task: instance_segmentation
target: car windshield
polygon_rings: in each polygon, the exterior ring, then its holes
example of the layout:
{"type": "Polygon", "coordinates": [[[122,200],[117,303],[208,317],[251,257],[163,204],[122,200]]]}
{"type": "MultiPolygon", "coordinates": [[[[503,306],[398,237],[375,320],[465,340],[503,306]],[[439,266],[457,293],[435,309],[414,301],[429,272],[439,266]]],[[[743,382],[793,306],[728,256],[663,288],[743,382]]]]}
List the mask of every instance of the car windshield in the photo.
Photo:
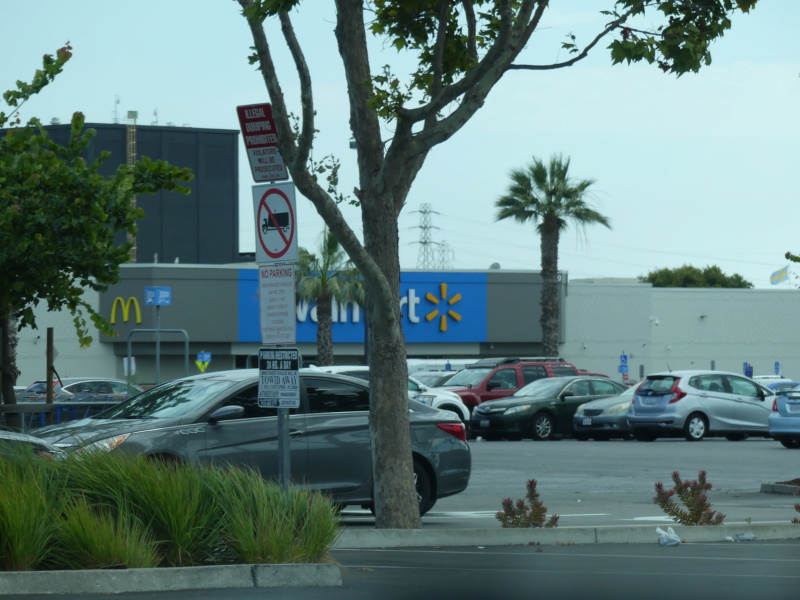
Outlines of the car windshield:
{"type": "Polygon", "coordinates": [[[208,401],[237,382],[228,380],[193,379],[195,380],[177,380],[169,382],[146,391],[99,414],[92,418],[105,419],[168,418],[181,417],[195,411],[208,401]]]}
{"type": "Polygon", "coordinates": [[[453,376],[450,380],[446,382],[446,386],[460,386],[473,387],[479,385],[493,369],[492,367],[485,367],[481,368],[467,368],[460,371],[453,376]]]}
{"type": "Polygon", "coordinates": [[[513,396],[516,397],[524,396],[529,397],[549,397],[558,394],[567,382],[560,378],[543,378],[530,383],[517,391],[513,396]]]}

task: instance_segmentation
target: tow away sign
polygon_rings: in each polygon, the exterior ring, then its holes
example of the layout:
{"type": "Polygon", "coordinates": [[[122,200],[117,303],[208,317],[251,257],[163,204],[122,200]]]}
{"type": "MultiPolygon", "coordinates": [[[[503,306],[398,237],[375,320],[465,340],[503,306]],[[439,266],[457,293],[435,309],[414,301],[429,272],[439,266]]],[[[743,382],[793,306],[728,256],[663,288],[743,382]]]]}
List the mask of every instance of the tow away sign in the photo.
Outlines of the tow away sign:
{"type": "Polygon", "coordinates": [[[288,175],[284,161],[277,148],[277,134],[269,103],[236,107],[245,146],[254,180],[258,182],[287,180],[288,175]]]}
{"type": "Polygon", "coordinates": [[[299,372],[300,362],[300,354],[297,348],[260,348],[258,356],[259,372],[258,403],[260,407],[295,408],[300,406],[299,372]]]}

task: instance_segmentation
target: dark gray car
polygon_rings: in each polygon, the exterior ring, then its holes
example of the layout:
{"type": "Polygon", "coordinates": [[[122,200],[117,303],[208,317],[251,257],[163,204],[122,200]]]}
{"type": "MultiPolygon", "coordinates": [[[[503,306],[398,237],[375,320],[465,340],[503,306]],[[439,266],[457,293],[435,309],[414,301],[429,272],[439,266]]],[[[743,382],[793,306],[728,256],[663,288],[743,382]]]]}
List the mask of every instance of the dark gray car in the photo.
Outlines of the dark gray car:
{"type": "MultiPolygon", "coordinates": [[[[125,451],[193,463],[228,463],[255,467],[267,478],[277,479],[279,460],[277,409],[258,406],[258,370],[248,369],[213,373],[174,380],[144,392],[94,417],[41,429],[36,435],[68,450],[91,449],[125,451]]],[[[371,507],[373,486],[370,435],[368,427],[369,393],[367,382],[355,378],[309,370],[300,370],[300,409],[290,409],[289,420],[292,480],[307,488],[326,491],[337,504],[371,507]]],[[[464,426],[453,413],[437,410],[409,400],[414,470],[422,515],[432,508],[437,499],[461,492],[467,487],[471,471],[471,457],[464,426]]]]}

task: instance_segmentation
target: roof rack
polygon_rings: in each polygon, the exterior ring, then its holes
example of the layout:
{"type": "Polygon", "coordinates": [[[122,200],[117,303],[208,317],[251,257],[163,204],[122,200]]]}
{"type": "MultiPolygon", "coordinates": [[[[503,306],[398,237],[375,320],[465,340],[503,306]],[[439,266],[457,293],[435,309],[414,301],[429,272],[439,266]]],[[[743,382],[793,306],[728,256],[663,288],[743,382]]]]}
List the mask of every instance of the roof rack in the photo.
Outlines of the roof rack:
{"type": "Polygon", "coordinates": [[[470,365],[466,365],[466,368],[470,368],[480,366],[495,366],[516,364],[520,362],[565,362],[564,358],[560,357],[495,357],[489,358],[480,359],[470,365]]]}

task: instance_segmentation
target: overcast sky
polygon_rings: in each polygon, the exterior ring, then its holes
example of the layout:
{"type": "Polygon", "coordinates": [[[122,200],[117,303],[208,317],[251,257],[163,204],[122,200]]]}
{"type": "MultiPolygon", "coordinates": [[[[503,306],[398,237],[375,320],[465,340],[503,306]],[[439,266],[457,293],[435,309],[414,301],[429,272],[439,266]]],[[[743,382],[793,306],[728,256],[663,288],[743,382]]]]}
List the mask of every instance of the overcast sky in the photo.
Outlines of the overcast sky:
{"type": "MultiPolygon", "coordinates": [[[[758,287],[770,287],[769,274],[786,264],[785,251],[799,252],[797,179],[800,150],[800,35],[800,1],[762,0],[752,14],[735,16],[732,30],[713,46],[713,64],[696,75],[670,76],[649,65],[612,66],[603,42],[587,60],[569,69],[540,72],[515,71],[507,74],[472,121],[451,140],[433,150],[413,186],[400,219],[402,268],[417,268],[422,204],[431,204],[432,241],[447,244],[448,266],[457,269],[484,269],[497,262],[504,269],[540,269],[539,239],[531,225],[495,221],[495,201],[507,188],[509,171],[558,152],[570,158],[574,177],[595,179],[593,205],[610,219],[613,228],[591,227],[583,234],[569,229],[562,237],[559,266],[570,278],[635,277],[661,267],[718,265],[727,274],[739,273],[758,287]]],[[[125,122],[128,110],[138,110],[138,125],[167,124],[238,130],[235,106],[268,101],[263,81],[246,59],[253,39],[233,0],[40,0],[4,4],[0,91],[12,88],[16,79],[30,80],[42,57],[70,41],[75,55],[57,81],[24,107],[22,117],[67,122],[74,111],[83,111],[89,123],[125,122]]],[[[294,19],[311,68],[318,118],[317,156],[336,154],[342,162],[341,189],[348,192],[356,185],[355,154],[349,147],[348,109],[342,69],[334,39],[332,2],[313,1],[294,19]]],[[[553,0],[540,29],[523,55],[524,62],[544,64],[565,57],[560,44],[571,31],[584,42],[607,21],[598,11],[611,6],[611,0],[553,0]]],[[[253,251],[255,243],[250,171],[240,147],[240,250],[253,251]]],[[[310,202],[298,196],[299,244],[315,249],[323,225],[310,202]]],[[[286,96],[296,99],[297,85],[288,59],[279,61],[286,96]]],[[[371,57],[376,66],[396,61],[396,53],[377,42],[371,57]]],[[[349,207],[344,213],[357,231],[361,230],[360,212],[349,207]]],[[[774,288],[798,284],[792,280],[774,288]]]]}

